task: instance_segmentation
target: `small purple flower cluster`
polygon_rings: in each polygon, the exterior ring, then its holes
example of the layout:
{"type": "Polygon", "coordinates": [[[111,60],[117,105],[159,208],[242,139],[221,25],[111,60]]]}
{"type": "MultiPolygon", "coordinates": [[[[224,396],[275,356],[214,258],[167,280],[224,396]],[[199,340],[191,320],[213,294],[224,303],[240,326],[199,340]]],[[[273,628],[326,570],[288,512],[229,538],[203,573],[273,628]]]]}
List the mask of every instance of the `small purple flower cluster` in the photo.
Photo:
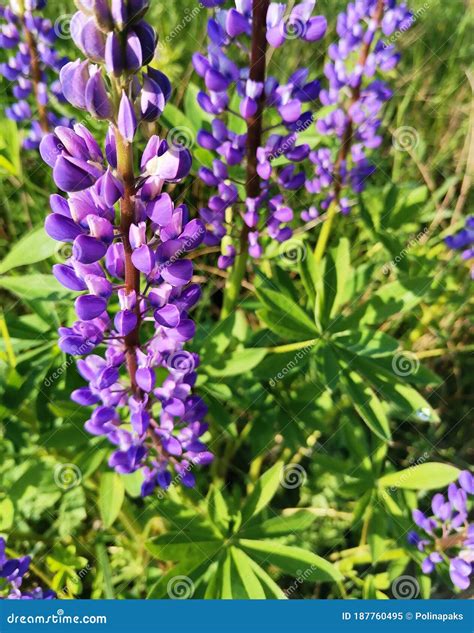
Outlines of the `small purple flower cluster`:
{"type": "Polygon", "coordinates": [[[59,116],[51,109],[51,96],[59,102],[65,101],[58,78],[58,73],[67,60],[52,47],[58,37],[50,21],[33,12],[44,8],[47,0],[26,0],[24,4],[13,2],[7,7],[0,7],[0,18],[2,22],[0,29],[0,48],[17,51],[7,62],[0,64],[0,73],[10,82],[14,83],[12,91],[16,102],[4,109],[7,117],[17,122],[30,125],[28,134],[23,140],[23,147],[28,150],[37,149],[44,134],[55,125],[69,126],[71,122],[68,118],[59,116]]]}
{"type": "MultiPolygon", "coordinates": [[[[285,5],[258,1],[266,10],[266,29],[264,23],[262,35],[255,29],[253,14],[257,0],[235,0],[235,8],[217,9],[208,22],[208,56],[197,53],[192,57],[196,73],[203,78],[206,90],[198,94],[198,101],[202,109],[215,117],[210,130],[201,130],[198,135],[199,145],[218,154],[211,167],[202,167],[198,174],[206,185],[216,190],[200,213],[207,227],[205,242],[209,245],[221,245],[221,255],[218,264],[222,269],[233,265],[236,249],[234,237],[230,232],[230,223],[238,224],[226,216],[233,207],[240,208],[240,214],[247,231],[249,255],[259,257],[262,253],[261,239],[264,232],[279,243],[285,241],[293,235],[289,223],[293,220],[294,212],[285,199],[285,193],[293,192],[304,187],[306,176],[301,164],[311,153],[308,144],[298,144],[299,133],[307,129],[312,121],[311,111],[320,91],[320,81],[310,79],[308,69],[302,68],[290,76],[286,84],[282,84],[274,77],[265,75],[265,67],[260,82],[252,78],[252,51],[259,37],[277,49],[287,40],[299,38],[307,42],[316,42],[324,36],[327,26],[325,17],[312,15],[316,0],[301,1],[285,18],[285,5]],[[262,110],[272,121],[272,127],[285,129],[284,133],[270,133],[262,143],[262,110]],[[241,166],[247,156],[246,192],[242,193],[237,185],[242,171],[241,166]],[[258,179],[254,196],[249,191],[249,178],[258,179]],[[238,119],[243,119],[245,130],[232,128],[238,119]],[[239,112],[233,110],[234,103],[239,112]]],[[[221,6],[224,2],[205,2],[206,6],[221,6]]]]}
{"type": "Polygon", "coordinates": [[[454,585],[463,590],[469,589],[471,576],[474,572],[474,524],[468,522],[468,498],[474,494],[474,476],[468,471],[463,471],[458,478],[459,487],[454,483],[450,484],[447,491],[447,498],[441,493],[435,494],[431,502],[432,516],[428,516],[418,509],[413,511],[413,519],[416,525],[425,533],[421,536],[415,531],[410,532],[408,536],[408,542],[418,548],[418,550],[427,554],[421,565],[423,573],[430,574],[434,571],[437,565],[444,562],[449,563],[449,571],[451,579],[454,585]]]}
{"type": "MultiPolygon", "coordinates": [[[[348,4],[346,11],[339,14],[337,22],[338,41],[330,45],[328,50],[329,60],[325,65],[324,72],[329,86],[320,91],[321,104],[330,111],[317,120],[316,128],[321,135],[332,137],[337,141],[333,147],[321,147],[310,153],[310,160],[314,167],[314,177],[306,182],[307,192],[317,195],[324,194],[319,207],[325,211],[335,198],[342,213],[348,213],[352,204],[350,197],[352,191],[357,194],[364,190],[367,178],[375,171],[375,166],[367,159],[367,152],[379,146],[383,140],[380,134],[381,120],[380,116],[383,106],[392,96],[392,91],[378,76],[394,69],[401,57],[394,45],[384,41],[398,31],[405,31],[412,25],[412,15],[404,2],[397,4],[397,0],[358,0],[348,4]]],[[[303,221],[308,221],[318,216],[318,209],[314,207],[302,214],[303,221]]]]}
{"type": "Polygon", "coordinates": [[[81,294],[74,303],[78,320],[70,327],[61,327],[59,345],[65,353],[78,356],[78,370],[89,385],[73,392],[72,399],[80,405],[95,407],[84,427],[94,435],[106,436],[116,448],[108,463],[119,473],[143,472],[142,495],[151,494],[157,486],[167,488],[176,477],[186,486],[194,486],[193,465],[207,465],[213,458],[200,438],[208,429],[203,420],[207,409],[202,399],[192,393],[200,357],[183,349],[196,330],[189,313],[200,297],[200,287],[192,282],[193,264],[186,256],[204,240],[205,229],[201,220],[190,220],[185,204],[175,206],[169,194],[162,191],[165,183],[178,183],[190,173],[192,159],[188,150],[152,135],[137,162],[132,144],[140,123],[154,121],[161,115],[172,89],[166,75],[146,65],[153,59],[156,41],[155,31],[142,19],[149,5],[146,0],[121,0],[111,4],[94,2],[90,9],[83,3],[72,21],[73,38],[89,59],[70,62],[60,72],[64,94],[73,104],[88,111],[92,117],[109,121],[104,152],[86,127],[77,123],[73,129],[58,127],[42,141],[40,150],[44,160],[52,167],[54,182],[69,195],[67,199],[55,193],[51,198],[52,213],[46,220],[45,229],[52,238],[72,244],[72,256],[63,264],[54,265],[53,273],[62,285],[81,294]],[[106,353],[99,355],[96,350],[104,344],[106,353]],[[120,206],[120,221],[116,220],[116,205],[120,206]],[[138,176],[134,172],[136,161],[140,166],[138,176]]]}
{"type": "MultiPolygon", "coordinates": [[[[466,261],[474,258],[474,216],[471,216],[466,219],[465,228],[460,231],[456,234],[448,237],[445,239],[445,243],[449,248],[462,251],[461,258],[466,261]]],[[[474,279],[474,265],[471,268],[471,278],[474,279]]]]}
{"type": "Polygon", "coordinates": [[[6,592],[6,599],[13,599],[27,600],[36,599],[54,599],[57,595],[51,590],[43,590],[40,586],[25,592],[20,589],[25,575],[28,572],[31,561],[29,556],[22,557],[18,559],[9,559],[6,554],[6,541],[0,536],[0,580],[0,590],[2,593],[6,592]]]}

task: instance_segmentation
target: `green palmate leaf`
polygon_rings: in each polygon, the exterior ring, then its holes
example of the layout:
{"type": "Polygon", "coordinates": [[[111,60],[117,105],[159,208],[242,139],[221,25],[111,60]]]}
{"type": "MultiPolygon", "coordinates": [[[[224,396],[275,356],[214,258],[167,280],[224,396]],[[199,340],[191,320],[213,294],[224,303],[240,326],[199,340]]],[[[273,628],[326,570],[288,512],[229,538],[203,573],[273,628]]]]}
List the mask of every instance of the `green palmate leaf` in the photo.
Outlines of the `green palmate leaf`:
{"type": "Polygon", "coordinates": [[[19,297],[21,299],[30,300],[40,299],[46,301],[57,301],[72,296],[72,292],[67,290],[60,285],[53,275],[40,274],[25,275],[0,278],[0,286],[19,297]]]}
{"type": "Polygon", "coordinates": [[[388,474],[379,479],[379,485],[384,488],[399,488],[417,490],[428,490],[442,488],[453,482],[459,477],[460,471],[459,469],[449,464],[432,462],[421,464],[393,473],[388,474]]]}
{"type": "Polygon", "coordinates": [[[296,341],[301,340],[302,335],[300,326],[296,326],[295,322],[291,319],[287,318],[287,315],[272,310],[262,309],[257,311],[257,316],[262,321],[277,335],[288,341],[296,341]]]}
{"type": "Polygon", "coordinates": [[[173,129],[180,128],[184,131],[187,130],[193,141],[197,131],[192,122],[180,109],[170,103],[171,104],[167,104],[166,111],[162,115],[162,119],[164,123],[168,128],[173,129]]]}
{"type": "Polygon", "coordinates": [[[251,559],[241,550],[235,547],[231,547],[230,551],[234,568],[236,573],[233,574],[233,584],[235,584],[235,576],[238,575],[238,585],[242,585],[245,591],[246,595],[249,599],[265,599],[265,593],[263,588],[251,565],[251,559]]]}
{"type": "Polygon", "coordinates": [[[201,557],[197,558],[189,557],[176,565],[160,578],[151,588],[147,597],[149,599],[191,598],[194,592],[194,582],[199,579],[209,566],[208,560],[201,557]]]}
{"type": "Polygon", "coordinates": [[[122,478],[117,473],[109,472],[101,475],[98,504],[104,527],[108,528],[114,523],[120,512],[124,499],[125,490],[122,478]]]}
{"type": "Polygon", "coordinates": [[[211,573],[207,585],[204,595],[204,599],[220,599],[220,592],[222,581],[221,575],[222,569],[221,565],[217,565],[213,573],[211,573]]]}
{"type": "Polygon", "coordinates": [[[102,543],[97,543],[96,548],[96,554],[98,567],[103,579],[103,597],[106,599],[114,599],[115,597],[113,583],[113,575],[107,551],[106,546],[102,543]]]}
{"type": "Polygon", "coordinates": [[[214,326],[208,329],[198,325],[196,340],[199,341],[199,346],[202,363],[210,363],[214,358],[222,355],[231,343],[233,337],[233,333],[236,325],[237,313],[232,313],[229,317],[224,320],[220,321],[214,326]]]}
{"type": "Polygon", "coordinates": [[[313,252],[311,249],[307,249],[305,256],[299,260],[299,272],[308,297],[309,304],[314,307],[316,295],[316,288],[318,281],[317,267],[315,261],[313,252]]]}
{"type": "Polygon", "coordinates": [[[259,580],[264,590],[266,598],[271,599],[287,599],[286,595],[267,573],[266,571],[259,566],[256,562],[249,558],[250,564],[255,574],[259,580]]]}
{"type": "Polygon", "coordinates": [[[393,282],[383,286],[373,294],[371,298],[364,307],[364,313],[361,320],[361,324],[375,324],[383,321],[395,314],[408,311],[418,305],[431,286],[433,279],[430,277],[423,277],[416,279],[407,279],[393,282]]]}
{"type": "Polygon", "coordinates": [[[302,510],[288,516],[280,516],[264,521],[258,525],[243,529],[238,533],[243,537],[248,538],[271,537],[283,536],[295,532],[304,530],[311,526],[317,517],[314,514],[306,510],[302,510]]]}
{"type": "Polygon", "coordinates": [[[275,565],[285,572],[297,576],[304,576],[306,580],[315,582],[334,581],[338,581],[342,580],[342,576],[336,567],[324,559],[318,556],[313,553],[300,548],[283,545],[272,541],[260,541],[245,539],[240,539],[239,544],[252,558],[265,563],[275,565]]]}
{"type": "Polygon", "coordinates": [[[352,400],[355,408],[364,421],[371,430],[373,432],[384,441],[391,441],[390,425],[381,402],[371,387],[367,385],[361,376],[353,371],[345,371],[342,378],[348,393],[352,400]]]}
{"type": "Polygon", "coordinates": [[[337,282],[337,290],[330,314],[331,318],[337,317],[341,308],[350,298],[348,290],[348,281],[352,275],[352,271],[350,255],[350,243],[348,238],[341,238],[335,252],[335,263],[337,282]]]}
{"type": "Polygon", "coordinates": [[[210,376],[221,377],[237,375],[240,375],[253,369],[263,360],[268,352],[267,348],[249,348],[245,349],[239,349],[235,350],[225,359],[222,367],[206,365],[205,368],[207,372],[210,376]]]}
{"type": "Polygon", "coordinates": [[[226,531],[229,525],[230,517],[228,507],[222,493],[214,483],[210,488],[207,497],[207,510],[209,517],[214,525],[222,532],[226,531]]]}
{"type": "MultiPolygon", "coordinates": [[[[415,389],[409,385],[400,381],[404,378],[387,369],[386,365],[382,365],[379,358],[376,359],[362,358],[360,356],[353,360],[353,366],[367,377],[384,397],[402,411],[406,413],[407,417],[415,421],[430,422],[434,423],[439,421],[439,416],[424,397],[415,389]]],[[[394,356],[390,359],[391,367],[396,366],[398,356],[394,356]]],[[[406,379],[411,380],[413,375],[419,370],[414,366],[414,373],[406,375],[406,379]]],[[[408,362],[410,362],[410,356],[408,356],[408,362]]]]}
{"type": "Polygon", "coordinates": [[[265,307],[269,310],[280,314],[285,317],[282,321],[285,327],[291,330],[300,330],[302,337],[309,337],[314,336],[317,332],[314,322],[308,314],[297,304],[292,299],[278,291],[265,287],[261,283],[257,290],[259,298],[265,307]]]}
{"type": "Polygon", "coordinates": [[[320,329],[324,329],[328,323],[338,289],[338,282],[335,263],[331,253],[328,253],[322,263],[322,267],[320,277],[317,284],[317,294],[315,304],[315,320],[320,329]]]}
{"type": "Polygon", "coordinates": [[[12,269],[44,260],[56,253],[58,249],[58,243],[50,238],[45,232],[43,226],[31,232],[18,242],[14,246],[0,264],[0,274],[3,274],[12,269]]]}
{"type": "Polygon", "coordinates": [[[332,392],[336,388],[339,383],[342,370],[332,344],[328,344],[320,345],[317,352],[316,359],[320,369],[322,376],[324,376],[324,388],[332,392]]]}
{"type": "Polygon", "coordinates": [[[146,546],[152,555],[161,560],[165,560],[180,561],[188,558],[204,560],[213,557],[223,545],[223,541],[217,538],[215,534],[210,530],[205,530],[198,528],[194,529],[190,526],[189,531],[171,532],[164,534],[149,541],[146,546]]]}
{"type": "Polygon", "coordinates": [[[365,304],[353,312],[350,316],[335,322],[333,329],[338,331],[356,329],[362,325],[373,325],[384,322],[393,315],[411,310],[419,304],[430,288],[433,281],[432,277],[421,277],[396,281],[382,286],[377,290],[365,304]]]}
{"type": "Polygon", "coordinates": [[[333,342],[338,346],[354,354],[369,357],[375,357],[392,355],[399,349],[399,344],[397,340],[381,331],[375,331],[367,329],[362,329],[358,331],[353,331],[333,337],[333,342]]]}
{"type": "Polygon", "coordinates": [[[256,515],[267,506],[276,493],[281,483],[283,463],[278,462],[263,474],[256,483],[254,489],[245,501],[242,507],[242,526],[245,527],[245,522],[249,520],[251,517],[256,515]]]}

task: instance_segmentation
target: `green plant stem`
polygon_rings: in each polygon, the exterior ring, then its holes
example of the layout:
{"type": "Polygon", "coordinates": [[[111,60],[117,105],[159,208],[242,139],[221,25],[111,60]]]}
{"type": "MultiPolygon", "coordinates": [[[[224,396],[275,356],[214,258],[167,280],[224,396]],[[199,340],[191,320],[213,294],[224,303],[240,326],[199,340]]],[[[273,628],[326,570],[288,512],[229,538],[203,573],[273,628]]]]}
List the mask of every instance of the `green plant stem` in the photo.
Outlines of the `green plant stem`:
{"type": "Polygon", "coordinates": [[[322,225],[321,231],[319,237],[314,253],[314,259],[316,264],[319,264],[323,258],[334,220],[337,212],[338,206],[338,201],[334,200],[330,205],[328,211],[326,219],[322,225]]]}
{"type": "MultiPolygon", "coordinates": [[[[241,252],[236,258],[233,267],[226,283],[223,307],[221,313],[221,319],[224,320],[233,312],[237,303],[245,274],[248,255],[247,245],[243,245],[243,241],[241,238],[241,252]]],[[[243,230],[241,235],[242,239],[244,237],[247,242],[248,231],[243,230]]]]}
{"type": "MultiPolygon", "coordinates": [[[[254,0],[252,12],[253,22],[251,50],[251,60],[249,72],[249,79],[264,85],[266,70],[266,53],[267,47],[266,34],[266,17],[269,5],[269,0],[254,0]]],[[[247,118],[247,160],[245,189],[247,198],[257,198],[260,194],[260,179],[257,172],[257,149],[261,145],[262,133],[262,120],[265,97],[263,93],[257,102],[257,110],[254,116],[247,118]]],[[[240,236],[238,253],[225,287],[223,307],[221,313],[221,319],[227,318],[235,309],[245,274],[248,257],[248,235],[250,231],[249,227],[244,223],[240,236]]]]}
{"type": "Polygon", "coordinates": [[[320,341],[319,337],[314,339],[312,339],[295,343],[287,344],[279,346],[266,348],[269,353],[285,353],[293,351],[297,351],[297,350],[316,345],[320,341]]]}

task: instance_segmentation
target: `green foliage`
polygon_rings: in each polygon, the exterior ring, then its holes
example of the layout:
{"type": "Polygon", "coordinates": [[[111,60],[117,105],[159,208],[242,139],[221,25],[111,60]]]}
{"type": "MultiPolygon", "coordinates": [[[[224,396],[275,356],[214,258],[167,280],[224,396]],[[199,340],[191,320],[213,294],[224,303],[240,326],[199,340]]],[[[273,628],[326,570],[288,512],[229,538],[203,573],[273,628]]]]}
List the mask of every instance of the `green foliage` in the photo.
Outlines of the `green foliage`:
{"type": "MultiPolygon", "coordinates": [[[[291,576],[297,577],[305,573],[305,579],[317,582],[335,582],[343,579],[336,567],[322,558],[303,549],[267,539],[272,538],[284,539],[293,534],[308,529],[316,517],[302,510],[289,520],[280,515],[266,520],[264,512],[282,484],[283,464],[277,461],[255,484],[253,489],[239,506],[229,506],[218,488],[212,486],[198,520],[175,531],[171,531],[148,542],[147,547],[153,556],[161,560],[183,561],[178,565],[180,573],[185,571],[197,588],[207,583],[206,598],[260,599],[265,598],[285,598],[285,594],[279,589],[263,566],[273,565],[291,576]]],[[[169,597],[169,585],[177,575],[176,566],[155,584],[150,593],[149,598],[169,597]]]]}

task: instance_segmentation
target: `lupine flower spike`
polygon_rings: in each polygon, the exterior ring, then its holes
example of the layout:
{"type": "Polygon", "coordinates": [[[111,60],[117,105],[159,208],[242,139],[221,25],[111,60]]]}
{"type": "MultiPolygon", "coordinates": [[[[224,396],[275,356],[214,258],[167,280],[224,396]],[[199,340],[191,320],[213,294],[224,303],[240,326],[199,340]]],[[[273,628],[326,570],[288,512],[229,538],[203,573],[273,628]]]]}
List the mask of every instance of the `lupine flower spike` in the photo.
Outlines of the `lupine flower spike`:
{"type": "MultiPolygon", "coordinates": [[[[471,216],[466,219],[465,227],[455,235],[450,236],[445,239],[446,244],[449,248],[462,251],[461,255],[462,259],[467,261],[474,258],[474,216],[471,216]]],[[[474,279],[474,264],[471,268],[471,278],[474,279]]]]}
{"type": "Polygon", "coordinates": [[[449,565],[449,574],[454,585],[462,590],[468,589],[474,569],[474,524],[469,522],[468,518],[470,498],[474,495],[474,476],[468,471],[463,471],[459,477],[458,485],[451,483],[447,491],[447,497],[440,493],[435,494],[431,503],[432,515],[428,516],[418,509],[413,511],[413,519],[418,528],[424,532],[420,535],[417,531],[410,532],[408,536],[408,542],[426,554],[421,567],[424,574],[431,574],[437,566],[444,563],[449,565]]]}
{"type": "MultiPolygon", "coordinates": [[[[292,236],[290,224],[295,214],[286,200],[305,185],[305,173],[300,164],[309,156],[310,148],[307,144],[298,144],[298,134],[308,128],[320,89],[319,80],[310,77],[308,69],[302,68],[290,75],[284,84],[266,73],[266,52],[268,46],[279,48],[286,40],[298,38],[313,44],[324,36],[327,25],[324,16],[312,16],[315,0],[298,4],[288,17],[284,16],[286,6],[262,0],[236,0],[234,8],[217,10],[208,23],[209,44],[207,57],[197,53],[193,57],[194,68],[204,81],[206,90],[197,96],[202,108],[215,117],[210,129],[199,132],[198,141],[202,147],[217,152],[212,168],[202,167],[199,174],[204,183],[216,190],[200,213],[207,227],[205,242],[210,245],[221,245],[220,268],[228,268],[234,264],[236,253],[240,256],[236,269],[245,269],[246,255],[257,258],[262,255],[262,237],[266,236],[281,243],[292,236]],[[274,131],[267,133],[263,124],[264,114],[274,131]],[[281,168],[271,163],[279,158],[285,163],[281,168]],[[234,234],[229,227],[237,227],[240,233],[234,234]],[[241,165],[244,161],[246,166],[243,175],[241,165]]],[[[207,2],[206,6],[222,6],[223,2],[207,2]]]]}
{"type": "Polygon", "coordinates": [[[381,120],[380,116],[384,103],[392,97],[392,91],[380,76],[395,68],[401,57],[394,45],[384,40],[398,31],[406,31],[411,26],[413,18],[405,3],[398,4],[396,0],[359,0],[348,4],[346,11],[339,14],[337,22],[338,41],[330,45],[328,50],[329,60],[325,66],[324,72],[328,85],[321,90],[320,96],[321,104],[331,111],[318,119],[316,127],[320,135],[335,139],[335,143],[311,152],[310,159],[314,166],[314,177],[306,182],[307,192],[321,197],[320,202],[302,215],[305,221],[313,219],[322,211],[329,211],[323,226],[315,253],[316,262],[322,258],[336,212],[348,213],[354,203],[352,196],[362,192],[370,175],[375,171],[375,166],[368,160],[367,153],[381,144],[382,140],[380,133],[381,120]]]}
{"type": "Polygon", "coordinates": [[[24,576],[28,573],[31,561],[31,557],[27,556],[19,558],[8,558],[6,552],[6,541],[0,536],[0,598],[27,600],[38,599],[53,599],[57,595],[51,590],[44,590],[40,587],[36,587],[27,591],[23,589],[24,576]]]}
{"type": "Polygon", "coordinates": [[[262,240],[283,242],[292,237],[295,214],[291,204],[296,192],[307,190],[310,195],[324,194],[321,200],[316,199],[300,216],[308,223],[332,206],[318,251],[323,251],[337,206],[347,212],[352,204],[348,191],[360,192],[373,169],[366,156],[366,150],[379,146],[380,109],[391,94],[389,89],[375,74],[393,69],[399,58],[393,46],[386,44],[382,38],[411,23],[411,15],[404,4],[397,5],[396,0],[361,0],[351,4],[338,18],[339,42],[330,46],[325,73],[329,86],[323,88],[320,79],[311,76],[307,68],[296,69],[283,83],[269,73],[266,64],[266,47],[278,48],[290,40],[298,39],[314,49],[326,33],[327,25],[324,16],[313,15],[316,0],[307,0],[298,4],[287,14],[286,5],[262,0],[235,0],[235,8],[223,9],[227,2],[210,0],[204,5],[216,9],[208,24],[208,56],[197,53],[193,56],[194,69],[203,78],[206,90],[197,95],[202,109],[215,117],[209,129],[201,130],[197,138],[201,146],[216,153],[212,167],[201,167],[199,174],[204,183],[215,190],[200,213],[207,229],[205,241],[209,245],[220,246],[219,268],[234,268],[227,294],[229,305],[224,305],[224,315],[234,304],[233,287],[239,286],[244,273],[247,254],[258,259],[263,251],[262,240]],[[304,133],[316,121],[319,135],[335,137],[336,144],[314,150],[304,141],[304,133]],[[321,104],[327,108],[324,117],[317,117],[321,104]],[[308,166],[315,172],[308,177],[308,166]]]}
{"type": "Polygon", "coordinates": [[[44,134],[57,125],[70,126],[70,119],[57,115],[51,105],[51,101],[65,102],[58,78],[59,71],[68,59],[61,57],[53,47],[57,37],[51,22],[39,13],[46,6],[46,0],[16,0],[6,7],[0,7],[0,47],[14,52],[7,62],[0,64],[0,72],[13,86],[12,92],[16,101],[4,109],[6,116],[28,129],[28,134],[23,140],[23,147],[28,150],[37,149],[44,134]]]}
{"type": "Polygon", "coordinates": [[[149,65],[155,55],[156,33],[144,19],[148,6],[147,0],[121,0],[111,4],[82,2],[71,23],[72,37],[87,58],[68,63],[61,71],[61,86],[70,103],[109,123],[104,152],[86,127],[77,123],[72,130],[59,126],[42,141],[40,150],[45,161],[52,167],[55,184],[69,196],[51,196],[52,213],[46,220],[46,232],[55,239],[72,243],[72,258],[54,266],[54,275],[64,286],[80,293],[75,303],[78,320],[70,327],[60,327],[59,346],[65,353],[80,356],[77,369],[88,384],[72,393],[72,400],[93,410],[84,427],[93,435],[106,436],[116,447],[108,462],[118,473],[131,473],[140,469],[143,475],[142,495],[151,494],[157,486],[167,488],[176,477],[186,486],[194,486],[193,466],[208,464],[213,458],[201,438],[208,428],[204,421],[207,409],[200,397],[192,393],[200,357],[182,348],[194,336],[195,326],[188,313],[200,298],[200,287],[192,282],[193,266],[187,255],[202,242],[205,230],[201,220],[190,220],[186,205],[176,205],[163,186],[182,181],[191,169],[190,151],[152,135],[138,161],[134,140],[141,122],[156,122],[170,96],[172,86],[165,75],[149,65]]]}

